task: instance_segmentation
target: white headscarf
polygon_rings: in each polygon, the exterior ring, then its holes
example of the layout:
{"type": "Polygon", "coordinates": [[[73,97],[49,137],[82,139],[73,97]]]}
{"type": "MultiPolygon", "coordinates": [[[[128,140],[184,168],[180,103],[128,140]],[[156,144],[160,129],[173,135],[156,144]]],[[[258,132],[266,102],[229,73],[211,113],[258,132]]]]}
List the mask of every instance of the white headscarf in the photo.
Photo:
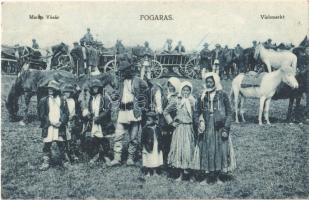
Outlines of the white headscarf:
{"type": "Polygon", "coordinates": [[[172,78],[169,78],[167,83],[169,83],[175,88],[175,92],[170,92],[168,88],[168,98],[173,94],[178,93],[180,92],[180,88],[181,82],[178,78],[174,77],[170,77],[172,78]]]}
{"type": "Polygon", "coordinates": [[[194,108],[195,103],[195,99],[192,95],[193,88],[192,84],[188,81],[185,81],[181,83],[180,88],[179,96],[183,97],[182,98],[179,105],[182,106],[185,104],[186,107],[191,117],[192,117],[192,108],[194,108]],[[184,87],[186,87],[186,86],[190,88],[190,94],[187,98],[183,96],[182,96],[181,92],[184,87]]]}
{"type": "MultiPolygon", "coordinates": [[[[221,84],[220,78],[218,74],[214,72],[206,72],[208,73],[204,73],[202,79],[205,81],[207,78],[212,76],[215,82],[216,91],[217,90],[222,90],[223,88],[221,84]]],[[[206,85],[204,83],[204,85],[206,89],[206,85]]]]}
{"type": "MultiPolygon", "coordinates": [[[[204,80],[204,83],[206,79],[210,77],[213,77],[215,84],[215,89],[216,91],[221,90],[223,89],[220,79],[219,75],[217,73],[213,72],[208,72],[204,74],[203,75],[202,79],[204,80]]],[[[205,88],[202,94],[201,99],[204,99],[205,95],[208,90],[209,93],[209,89],[207,88],[205,82],[204,84],[204,88],[205,88]]]]}

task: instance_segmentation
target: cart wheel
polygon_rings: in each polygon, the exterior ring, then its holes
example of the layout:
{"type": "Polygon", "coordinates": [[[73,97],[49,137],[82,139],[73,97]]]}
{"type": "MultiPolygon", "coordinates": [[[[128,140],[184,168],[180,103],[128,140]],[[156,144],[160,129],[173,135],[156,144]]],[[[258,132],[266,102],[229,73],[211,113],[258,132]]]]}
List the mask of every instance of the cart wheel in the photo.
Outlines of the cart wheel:
{"type": "Polygon", "coordinates": [[[104,65],[104,71],[105,73],[110,71],[113,70],[111,71],[116,71],[117,67],[115,60],[112,60],[108,62],[104,65]]]}
{"type": "Polygon", "coordinates": [[[185,65],[184,67],[185,75],[188,79],[189,78],[195,79],[200,78],[200,69],[199,64],[197,60],[197,59],[193,58],[195,59],[190,59],[185,65]]]}
{"type": "Polygon", "coordinates": [[[186,70],[186,65],[180,65],[179,67],[179,71],[182,76],[187,77],[186,70]]]}
{"type": "Polygon", "coordinates": [[[163,68],[160,62],[159,62],[155,60],[151,60],[151,78],[156,79],[157,79],[161,77],[163,72],[163,68]]]}

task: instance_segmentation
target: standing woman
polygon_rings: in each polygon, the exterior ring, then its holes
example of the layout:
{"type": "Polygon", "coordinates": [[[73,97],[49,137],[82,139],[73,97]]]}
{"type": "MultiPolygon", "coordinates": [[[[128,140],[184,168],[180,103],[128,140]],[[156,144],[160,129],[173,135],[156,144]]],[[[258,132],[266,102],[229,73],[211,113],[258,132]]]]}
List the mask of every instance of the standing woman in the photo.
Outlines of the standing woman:
{"type": "Polygon", "coordinates": [[[168,124],[172,125],[175,129],[173,133],[172,138],[170,149],[168,156],[168,163],[170,166],[180,170],[180,175],[178,181],[182,180],[184,174],[188,174],[188,171],[191,165],[191,162],[194,151],[194,141],[193,118],[193,113],[195,105],[195,98],[191,95],[192,91],[192,83],[186,81],[181,84],[180,90],[181,92],[177,100],[167,106],[164,111],[164,116],[168,124]],[[171,118],[170,112],[174,111],[176,109],[176,115],[174,119],[171,118]]]}
{"type": "MultiPolygon", "coordinates": [[[[227,94],[222,89],[219,76],[214,73],[205,73],[205,80],[206,88],[198,99],[194,115],[194,120],[198,135],[197,148],[199,148],[199,154],[195,154],[192,162],[195,166],[194,169],[203,171],[209,174],[209,182],[214,183],[217,181],[219,176],[223,178],[229,172],[235,169],[236,165],[235,157],[230,135],[230,128],[232,117],[232,112],[230,102],[227,94]]],[[[206,183],[204,180],[202,183],[206,183]]]]}

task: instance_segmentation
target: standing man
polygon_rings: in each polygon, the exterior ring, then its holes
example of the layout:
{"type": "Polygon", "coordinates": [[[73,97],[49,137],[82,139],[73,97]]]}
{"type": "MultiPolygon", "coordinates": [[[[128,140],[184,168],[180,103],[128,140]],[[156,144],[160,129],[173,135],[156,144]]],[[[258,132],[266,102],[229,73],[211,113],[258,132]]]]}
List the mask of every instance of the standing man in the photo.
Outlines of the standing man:
{"type": "Polygon", "coordinates": [[[254,57],[255,49],[257,45],[257,41],[255,40],[253,41],[252,42],[252,46],[250,50],[249,59],[250,71],[254,71],[256,70],[256,66],[258,62],[256,61],[254,57]]]}
{"type": "Polygon", "coordinates": [[[237,44],[237,45],[234,50],[234,62],[236,63],[237,75],[240,72],[244,72],[244,68],[243,63],[244,59],[243,58],[243,48],[239,45],[241,44],[237,44]]]}
{"type": "Polygon", "coordinates": [[[121,82],[119,84],[119,90],[112,97],[113,101],[117,95],[120,101],[115,133],[114,142],[114,160],[110,162],[110,166],[120,165],[121,160],[121,156],[123,145],[123,140],[126,132],[128,132],[129,136],[128,154],[127,165],[133,165],[135,164],[134,160],[138,144],[138,134],[141,130],[142,110],[143,109],[140,104],[141,102],[140,100],[146,97],[146,93],[148,89],[147,83],[141,79],[135,76],[133,65],[126,61],[124,61],[119,64],[119,70],[121,78],[121,82]]]}
{"type": "Polygon", "coordinates": [[[185,49],[184,46],[183,46],[181,41],[180,40],[174,50],[178,53],[181,53],[179,54],[184,53],[185,53],[185,49]]]}
{"type": "Polygon", "coordinates": [[[35,49],[39,49],[39,46],[37,42],[36,43],[36,39],[32,39],[32,48],[35,49]]]}
{"type": "Polygon", "coordinates": [[[257,42],[258,41],[254,40],[252,42],[253,47],[251,48],[255,48],[257,46],[257,42]]]}
{"type": "Polygon", "coordinates": [[[74,46],[70,53],[73,59],[74,66],[73,70],[73,74],[78,74],[76,75],[85,74],[85,70],[83,62],[84,62],[83,55],[82,46],[79,45],[78,42],[74,42],[73,44],[74,46]]]}
{"type": "Polygon", "coordinates": [[[85,44],[86,43],[93,43],[94,40],[92,34],[90,32],[90,28],[87,28],[87,33],[82,37],[81,42],[85,44]]]}
{"type": "Polygon", "coordinates": [[[142,61],[141,74],[141,79],[144,79],[146,74],[146,77],[149,79],[151,79],[151,71],[150,67],[151,63],[151,57],[153,57],[153,52],[151,48],[150,49],[149,44],[147,41],[144,43],[144,47],[140,50],[142,50],[140,55],[142,56],[142,61]]]}
{"type": "Polygon", "coordinates": [[[209,72],[213,71],[212,70],[212,65],[211,67],[212,60],[212,56],[211,51],[207,48],[209,47],[208,43],[205,43],[204,46],[205,47],[201,50],[200,55],[201,59],[202,75],[206,73],[206,71],[209,72]]]}
{"type": "Polygon", "coordinates": [[[147,41],[145,41],[144,46],[142,51],[144,51],[141,53],[145,54],[146,53],[152,55],[153,53],[152,49],[149,47],[149,42],[147,41]]]}
{"type": "Polygon", "coordinates": [[[221,45],[216,43],[215,48],[212,52],[213,70],[214,72],[219,74],[219,75],[221,79],[224,72],[224,68],[222,67],[223,61],[223,54],[221,49],[221,45]]]}
{"type": "Polygon", "coordinates": [[[115,47],[116,51],[116,54],[121,54],[125,53],[125,49],[124,45],[123,45],[121,40],[117,40],[116,43],[115,47]]]}
{"type": "Polygon", "coordinates": [[[275,49],[276,47],[276,45],[274,44],[272,44],[272,39],[269,38],[264,44],[264,47],[267,49],[275,49]]]}
{"type": "Polygon", "coordinates": [[[97,66],[98,66],[99,58],[99,52],[92,46],[90,45],[93,44],[88,42],[86,45],[86,50],[87,58],[88,64],[87,62],[88,73],[94,75],[100,74],[100,73],[97,66]]]}
{"type": "Polygon", "coordinates": [[[164,45],[163,49],[163,53],[167,53],[167,54],[172,52],[172,39],[167,39],[164,45]]]}

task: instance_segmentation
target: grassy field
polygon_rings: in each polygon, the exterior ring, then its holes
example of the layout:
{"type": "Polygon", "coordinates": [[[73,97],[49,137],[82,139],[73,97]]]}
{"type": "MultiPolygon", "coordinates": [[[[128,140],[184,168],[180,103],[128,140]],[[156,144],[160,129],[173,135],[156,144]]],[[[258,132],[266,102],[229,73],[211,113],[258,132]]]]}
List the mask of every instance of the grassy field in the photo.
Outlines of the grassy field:
{"type": "MultiPolygon", "coordinates": [[[[272,101],[270,113],[272,125],[258,126],[257,121],[258,99],[249,99],[245,104],[247,122],[240,124],[232,123],[231,134],[237,158],[237,168],[231,181],[220,184],[201,186],[198,182],[192,183],[187,181],[177,182],[173,179],[163,176],[144,178],[141,173],[139,167],[131,167],[123,166],[110,168],[101,163],[91,166],[87,163],[78,163],[67,169],[55,167],[43,172],[38,170],[42,160],[42,145],[41,132],[38,121],[34,121],[26,126],[22,126],[17,123],[8,122],[8,115],[3,102],[14,77],[2,76],[1,130],[2,146],[1,150],[2,156],[1,161],[2,199],[16,199],[41,198],[45,199],[58,198],[90,199],[99,198],[220,198],[309,198],[309,126],[284,123],[288,102],[287,100],[272,101]]],[[[202,86],[201,82],[194,80],[195,93],[201,90],[202,86]]],[[[224,89],[229,91],[231,82],[223,81],[224,89]]],[[[31,114],[36,115],[34,97],[31,107],[31,114]]]]}

